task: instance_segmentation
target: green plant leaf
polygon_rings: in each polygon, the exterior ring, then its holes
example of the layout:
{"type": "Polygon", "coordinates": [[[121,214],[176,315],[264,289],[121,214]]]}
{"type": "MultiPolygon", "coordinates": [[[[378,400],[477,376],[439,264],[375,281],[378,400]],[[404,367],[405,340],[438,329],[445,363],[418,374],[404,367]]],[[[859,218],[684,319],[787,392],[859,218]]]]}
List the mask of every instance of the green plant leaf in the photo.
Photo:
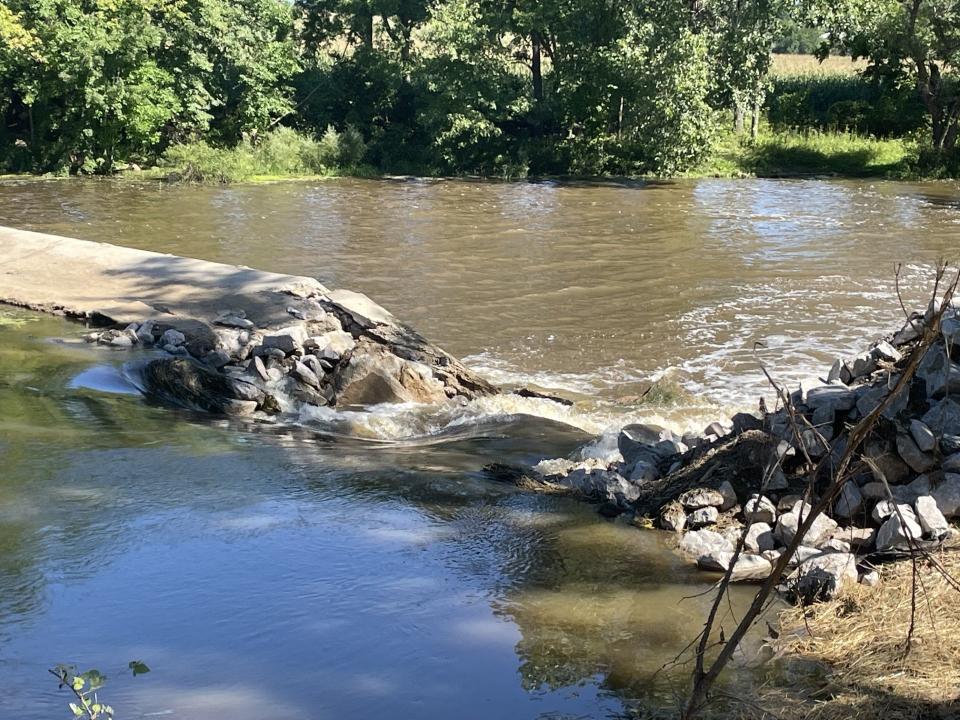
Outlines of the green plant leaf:
{"type": "Polygon", "coordinates": [[[134,660],[129,662],[128,666],[131,670],[134,676],[145,674],[150,672],[150,668],[142,661],[138,660],[134,660]]]}

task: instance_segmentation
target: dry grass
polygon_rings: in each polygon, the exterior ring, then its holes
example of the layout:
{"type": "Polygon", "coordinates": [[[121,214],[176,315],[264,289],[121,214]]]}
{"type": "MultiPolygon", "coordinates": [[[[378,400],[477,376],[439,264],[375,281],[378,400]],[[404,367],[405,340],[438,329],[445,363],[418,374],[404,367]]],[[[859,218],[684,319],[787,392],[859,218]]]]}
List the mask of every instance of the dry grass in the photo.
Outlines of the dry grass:
{"type": "MultiPolygon", "coordinates": [[[[909,560],[881,566],[882,581],[876,589],[858,586],[840,599],[804,608],[791,608],[781,614],[778,647],[783,675],[758,692],[757,705],[773,710],[776,717],[827,720],[882,718],[886,720],[912,720],[960,717],[960,595],[932,565],[920,563],[915,633],[908,649],[906,642],[910,628],[912,572],[909,560]],[[811,677],[820,679],[811,685],[811,677]]],[[[960,576],[960,553],[945,553],[938,558],[954,577],[960,576]]]]}
{"type": "Polygon", "coordinates": [[[813,55],[795,54],[773,54],[771,74],[784,76],[807,75],[854,75],[865,68],[867,64],[865,60],[852,61],[850,57],[834,56],[827,57],[821,64],[813,55]]]}

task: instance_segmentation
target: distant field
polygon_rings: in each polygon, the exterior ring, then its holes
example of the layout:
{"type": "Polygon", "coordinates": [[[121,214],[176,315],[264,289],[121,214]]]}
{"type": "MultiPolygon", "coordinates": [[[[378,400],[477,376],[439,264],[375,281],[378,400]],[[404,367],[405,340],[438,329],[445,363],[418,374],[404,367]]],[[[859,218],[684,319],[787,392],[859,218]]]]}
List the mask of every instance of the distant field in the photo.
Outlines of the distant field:
{"type": "Polygon", "coordinates": [[[812,55],[792,54],[773,54],[772,73],[776,75],[852,75],[866,67],[866,60],[861,60],[854,61],[847,57],[833,56],[829,57],[821,63],[812,55]]]}

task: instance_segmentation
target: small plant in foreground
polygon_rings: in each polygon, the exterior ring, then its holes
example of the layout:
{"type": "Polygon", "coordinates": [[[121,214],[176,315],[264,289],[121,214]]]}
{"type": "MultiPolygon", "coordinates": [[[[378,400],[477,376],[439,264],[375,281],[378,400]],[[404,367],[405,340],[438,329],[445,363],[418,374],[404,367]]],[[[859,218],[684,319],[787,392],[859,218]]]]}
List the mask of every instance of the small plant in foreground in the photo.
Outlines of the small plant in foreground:
{"type": "MultiPolygon", "coordinates": [[[[69,688],[76,698],[76,702],[68,703],[74,717],[89,720],[108,720],[114,718],[114,712],[111,706],[101,702],[98,696],[98,691],[106,684],[107,677],[97,670],[91,669],[79,674],[75,665],[58,664],[48,671],[59,680],[59,688],[69,688]]],[[[149,667],[141,661],[136,660],[128,662],[128,667],[132,672],[134,676],[144,674],[150,671],[149,667]]]]}

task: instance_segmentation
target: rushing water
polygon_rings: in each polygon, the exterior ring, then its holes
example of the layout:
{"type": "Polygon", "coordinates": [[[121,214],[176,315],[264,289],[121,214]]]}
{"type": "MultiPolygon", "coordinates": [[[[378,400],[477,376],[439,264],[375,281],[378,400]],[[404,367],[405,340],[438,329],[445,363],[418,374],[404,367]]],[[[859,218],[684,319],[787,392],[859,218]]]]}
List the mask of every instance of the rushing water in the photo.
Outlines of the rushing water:
{"type": "Polygon", "coordinates": [[[0,707],[27,720],[65,716],[67,698],[44,669],[68,660],[112,675],[104,696],[127,717],[230,718],[466,718],[609,717],[637,702],[669,702],[674,675],[653,673],[691,639],[704,612],[706,580],[673,556],[658,534],[599,519],[589,505],[495,487],[480,472],[490,460],[522,463],[573,452],[593,435],[631,418],[658,419],[683,427],[738,405],[751,405],[763,386],[758,359],[789,381],[817,373],[834,354],[853,352],[898,321],[893,267],[900,262],[906,302],[919,302],[929,281],[927,264],[957,252],[960,195],[953,186],[781,181],[708,181],[671,185],[601,185],[356,181],[207,188],[69,181],[0,184],[0,223],[316,277],[332,286],[361,289],[496,381],[555,388],[579,400],[572,411],[537,401],[502,399],[441,416],[405,408],[348,418],[325,417],[288,429],[219,422],[148,405],[124,382],[119,366],[130,354],[84,345],[77,324],[17,311],[0,313],[0,670],[5,683],[0,707]],[[690,393],[668,408],[623,401],[665,375],[690,393]],[[123,671],[131,659],[143,659],[154,671],[134,680],[123,671]]]}

